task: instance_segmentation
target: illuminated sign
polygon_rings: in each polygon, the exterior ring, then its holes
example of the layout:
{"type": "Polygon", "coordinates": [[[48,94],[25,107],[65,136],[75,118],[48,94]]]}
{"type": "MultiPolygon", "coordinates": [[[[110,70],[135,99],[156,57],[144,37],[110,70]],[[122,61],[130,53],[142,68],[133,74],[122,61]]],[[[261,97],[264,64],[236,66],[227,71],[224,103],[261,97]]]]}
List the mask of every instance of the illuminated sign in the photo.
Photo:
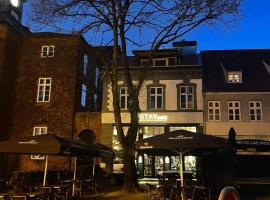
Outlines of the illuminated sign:
{"type": "Polygon", "coordinates": [[[168,116],[166,115],[159,115],[155,113],[141,113],[139,116],[139,122],[167,122],[168,120],[168,116]]]}

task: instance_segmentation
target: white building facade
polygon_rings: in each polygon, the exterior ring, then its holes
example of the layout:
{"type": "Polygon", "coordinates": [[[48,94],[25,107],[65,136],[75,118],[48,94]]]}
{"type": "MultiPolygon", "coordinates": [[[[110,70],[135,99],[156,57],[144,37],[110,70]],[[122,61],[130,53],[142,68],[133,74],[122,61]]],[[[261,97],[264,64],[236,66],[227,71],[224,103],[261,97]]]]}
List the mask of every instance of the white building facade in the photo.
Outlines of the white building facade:
{"type": "MultiPolygon", "coordinates": [[[[174,44],[174,48],[160,50],[157,55],[153,60],[149,69],[139,96],[140,107],[142,111],[139,116],[140,130],[139,128],[138,139],[145,138],[160,134],[165,134],[173,130],[183,129],[195,132],[203,132],[203,111],[202,76],[202,69],[200,64],[198,64],[198,57],[196,53],[196,42],[182,42],[174,44]]],[[[114,125],[113,104],[111,85],[104,82],[103,93],[102,128],[102,143],[112,145],[113,149],[119,153],[119,158],[116,158],[116,163],[121,163],[121,148],[117,138],[117,133],[114,125]]],[[[137,155],[137,164],[139,173],[143,177],[156,177],[162,170],[177,170],[179,166],[179,158],[173,156],[169,157],[157,156],[137,155]]],[[[120,104],[122,111],[122,122],[125,124],[124,131],[127,131],[130,121],[130,116],[127,111],[127,89],[124,81],[119,81],[120,89],[119,93],[120,97],[120,104]]],[[[132,58],[134,65],[133,72],[135,77],[140,71],[144,61],[147,51],[134,51],[134,57],[132,58]]],[[[194,158],[190,157],[186,157],[186,170],[192,170],[190,169],[194,164],[194,158]]]]}

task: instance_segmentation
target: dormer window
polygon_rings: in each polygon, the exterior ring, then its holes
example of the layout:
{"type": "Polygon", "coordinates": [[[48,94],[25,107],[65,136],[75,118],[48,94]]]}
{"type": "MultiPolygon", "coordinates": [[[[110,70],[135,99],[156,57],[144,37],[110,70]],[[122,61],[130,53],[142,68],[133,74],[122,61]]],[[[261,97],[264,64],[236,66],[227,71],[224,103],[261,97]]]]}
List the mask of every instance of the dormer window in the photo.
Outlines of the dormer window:
{"type": "Polygon", "coordinates": [[[242,83],[242,72],[240,71],[237,71],[233,72],[228,72],[228,76],[227,79],[228,83],[242,83]]]}

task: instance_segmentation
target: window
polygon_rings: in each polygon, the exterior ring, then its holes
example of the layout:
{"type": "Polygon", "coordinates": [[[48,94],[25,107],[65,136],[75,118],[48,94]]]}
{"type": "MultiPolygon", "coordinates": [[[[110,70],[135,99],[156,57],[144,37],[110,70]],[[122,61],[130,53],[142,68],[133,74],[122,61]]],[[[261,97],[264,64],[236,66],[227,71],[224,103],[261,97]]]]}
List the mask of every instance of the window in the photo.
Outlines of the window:
{"type": "Polygon", "coordinates": [[[163,109],[163,88],[161,87],[150,87],[150,109],[163,109]]]}
{"type": "MultiPolygon", "coordinates": [[[[34,127],[33,132],[33,136],[38,136],[43,134],[47,134],[47,127],[34,127]]],[[[31,155],[31,159],[39,160],[43,160],[45,157],[39,154],[35,155],[31,155]]]]}
{"type": "Polygon", "coordinates": [[[51,78],[39,78],[38,87],[37,103],[38,102],[48,102],[50,101],[51,85],[51,78]]]}
{"type": "Polygon", "coordinates": [[[87,74],[88,61],[88,57],[85,53],[84,55],[83,66],[83,75],[86,76],[87,74]]]}
{"type": "Polygon", "coordinates": [[[228,83],[242,83],[242,72],[228,72],[228,83]]]}
{"type": "Polygon", "coordinates": [[[180,109],[194,109],[194,86],[180,86],[180,109]]]}
{"type": "Polygon", "coordinates": [[[41,57],[45,58],[46,57],[54,57],[55,50],[55,46],[53,45],[49,45],[45,46],[42,46],[41,51],[41,57]]]}
{"type": "Polygon", "coordinates": [[[261,121],[262,119],[262,102],[260,101],[249,101],[249,110],[250,120],[253,121],[261,121]]]}
{"type": "Polygon", "coordinates": [[[164,130],[165,131],[163,126],[144,126],[143,129],[143,138],[153,137],[153,136],[161,134],[164,134],[164,130]]]}
{"type": "MultiPolygon", "coordinates": [[[[117,151],[121,151],[122,149],[121,145],[118,139],[116,126],[113,126],[113,137],[112,144],[112,148],[117,151]]],[[[123,131],[125,135],[127,134],[129,127],[127,126],[123,126],[123,131]]]]}
{"type": "Polygon", "coordinates": [[[228,113],[229,121],[239,121],[241,119],[240,110],[240,101],[229,101],[228,104],[228,113]]]}
{"type": "Polygon", "coordinates": [[[84,108],[86,105],[86,101],[87,89],[85,84],[82,84],[82,88],[81,99],[81,104],[84,108]]]}
{"type": "Polygon", "coordinates": [[[208,101],[208,120],[211,121],[219,121],[220,119],[220,101],[208,101]]]}
{"type": "Polygon", "coordinates": [[[177,130],[184,130],[196,133],[197,131],[197,127],[195,126],[170,126],[169,129],[170,132],[177,130]]]}
{"type": "Polygon", "coordinates": [[[141,59],[141,66],[147,65],[149,66],[153,66],[160,67],[169,66],[171,62],[172,64],[172,61],[174,65],[175,63],[176,58],[155,58],[153,59],[152,59],[148,65],[148,61],[149,62],[147,59],[141,59]]]}
{"type": "Polygon", "coordinates": [[[128,109],[128,88],[126,87],[121,87],[120,90],[120,108],[123,109],[128,109]]]}

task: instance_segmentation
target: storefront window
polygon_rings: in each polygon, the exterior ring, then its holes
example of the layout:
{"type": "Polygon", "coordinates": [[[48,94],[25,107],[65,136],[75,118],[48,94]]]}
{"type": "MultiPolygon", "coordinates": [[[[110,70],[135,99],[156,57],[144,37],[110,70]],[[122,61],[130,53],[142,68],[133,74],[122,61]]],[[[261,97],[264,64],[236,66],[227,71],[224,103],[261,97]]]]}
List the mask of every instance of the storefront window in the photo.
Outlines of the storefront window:
{"type": "Polygon", "coordinates": [[[196,157],[194,156],[185,156],[184,159],[184,167],[185,171],[195,171],[196,167],[196,157]]]}
{"type": "Polygon", "coordinates": [[[179,169],[180,161],[179,160],[179,156],[172,156],[171,159],[171,170],[178,171],[179,169]]]}
{"type": "Polygon", "coordinates": [[[156,176],[160,174],[164,169],[164,163],[163,165],[164,160],[163,162],[163,156],[155,156],[155,174],[156,176]]]}
{"type": "Polygon", "coordinates": [[[161,134],[165,133],[164,132],[164,127],[162,126],[146,126],[144,127],[143,128],[143,138],[146,138],[161,134]]]}
{"type": "MultiPolygon", "coordinates": [[[[112,144],[112,148],[117,151],[121,151],[122,149],[122,148],[117,136],[117,131],[115,125],[113,128],[113,137],[112,144]]],[[[123,126],[123,130],[125,135],[126,135],[129,127],[127,126],[123,126]]]]}
{"type": "Polygon", "coordinates": [[[171,126],[169,129],[170,133],[171,131],[180,130],[184,130],[193,132],[197,132],[197,127],[195,126],[171,126]]]}
{"type": "MultiPolygon", "coordinates": [[[[194,171],[196,168],[196,157],[194,156],[184,156],[184,160],[183,158],[184,164],[184,170],[187,171],[194,171]]],[[[180,162],[179,157],[180,156],[172,156],[171,159],[171,170],[178,171],[179,171],[180,162]]]]}
{"type": "Polygon", "coordinates": [[[152,170],[153,158],[152,156],[147,156],[145,153],[144,155],[144,176],[153,176],[152,170]]]}

